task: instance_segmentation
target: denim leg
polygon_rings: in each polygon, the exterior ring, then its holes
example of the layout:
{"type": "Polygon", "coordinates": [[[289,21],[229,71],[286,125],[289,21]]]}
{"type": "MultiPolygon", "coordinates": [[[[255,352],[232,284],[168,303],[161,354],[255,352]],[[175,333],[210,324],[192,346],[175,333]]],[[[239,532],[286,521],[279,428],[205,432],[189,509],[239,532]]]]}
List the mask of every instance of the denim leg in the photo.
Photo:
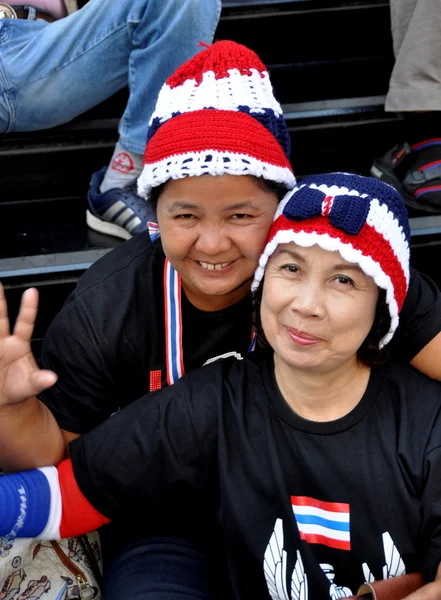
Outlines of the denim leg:
{"type": "Polygon", "coordinates": [[[91,0],[80,10],[57,22],[34,21],[5,19],[0,21],[0,132],[31,131],[55,126],[68,121],[109,97],[129,83],[131,94],[120,128],[123,143],[130,151],[143,152],[149,119],[161,85],[177,66],[196,53],[199,40],[205,38],[211,41],[220,11],[220,0],[204,0],[203,11],[200,0],[91,0]]]}
{"type": "Polygon", "coordinates": [[[207,562],[207,554],[204,547],[179,539],[164,537],[151,538],[140,540],[127,546],[115,556],[105,568],[103,598],[107,600],[206,600],[211,599],[207,562]]]}
{"type": "Polygon", "coordinates": [[[159,91],[165,80],[179,66],[200,51],[199,42],[211,43],[221,13],[221,0],[149,0],[147,9],[141,19],[133,35],[133,50],[130,55],[130,64],[129,81],[130,97],[119,127],[120,139],[123,146],[134,152],[143,153],[146,140],[149,119],[154,110],[159,91]]]}

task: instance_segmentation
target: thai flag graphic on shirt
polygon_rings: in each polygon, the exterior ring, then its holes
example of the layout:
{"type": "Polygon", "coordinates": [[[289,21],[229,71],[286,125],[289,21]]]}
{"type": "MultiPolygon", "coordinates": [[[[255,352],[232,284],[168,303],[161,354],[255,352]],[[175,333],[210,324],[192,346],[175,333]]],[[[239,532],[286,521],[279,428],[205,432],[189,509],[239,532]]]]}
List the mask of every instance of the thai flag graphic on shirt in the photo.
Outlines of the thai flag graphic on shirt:
{"type": "Polygon", "coordinates": [[[313,544],[322,544],[334,548],[348,551],[351,549],[350,538],[350,507],[348,503],[326,502],[303,496],[291,496],[291,502],[301,539],[313,544]]]}

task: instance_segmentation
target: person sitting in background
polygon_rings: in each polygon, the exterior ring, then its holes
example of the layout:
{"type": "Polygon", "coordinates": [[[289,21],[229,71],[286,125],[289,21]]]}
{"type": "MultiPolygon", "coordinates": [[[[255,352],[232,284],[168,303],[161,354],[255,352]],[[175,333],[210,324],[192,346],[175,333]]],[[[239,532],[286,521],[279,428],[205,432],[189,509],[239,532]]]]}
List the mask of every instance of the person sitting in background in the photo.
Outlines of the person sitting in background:
{"type": "Polygon", "coordinates": [[[0,535],[57,537],[89,531],[126,512],[134,527],[141,514],[165,520],[178,509],[184,519],[186,505],[217,516],[224,536],[234,599],[321,600],[351,596],[362,583],[421,571],[426,584],[406,600],[438,600],[441,594],[439,535],[441,530],[441,410],[441,385],[408,367],[386,361],[387,346],[396,330],[409,283],[409,227],[403,200],[393,188],[372,178],[342,173],[308,176],[280,204],[253,280],[258,338],[267,349],[251,353],[241,361],[225,359],[187,374],[174,385],[137,401],[69,446],[70,458],[59,465],[0,478],[0,535]]]}
{"type": "Polygon", "coordinates": [[[94,230],[125,239],[148,229],[148,221],[156,221],[152,207],[137,194],[136,180],[141,172],[147,132],[159,91],[167,77],[182,63],[196,54],[199,41],[211,43],[221,11],[221,0],[204,0],[203,7],[199,0],[91,0],[77,11],[75,0],[35,0],[23,7],[23,0],[12,0],[7,4],[0,3],[0,40],[2,76],[0,80],[0,133],[31,131],[49,128],[65,123],[102,102],[124,87],[129,86],[129,99],[119,124],[119,138],[109,165],[92,175],[88,196],[87,224],[94,230]]]}
{"type": "Polygon", "coordinates": [[[385,105],[385,111],[400,113],[404,118],[404,142],[398,143],[383,156],[375,159],[371,169],[371,174],[393,185],[403,196],[407,205],[422,211],[437,213],[441,213],[441,0],[391,0],[390,4],[395,61],[385,105]]]}

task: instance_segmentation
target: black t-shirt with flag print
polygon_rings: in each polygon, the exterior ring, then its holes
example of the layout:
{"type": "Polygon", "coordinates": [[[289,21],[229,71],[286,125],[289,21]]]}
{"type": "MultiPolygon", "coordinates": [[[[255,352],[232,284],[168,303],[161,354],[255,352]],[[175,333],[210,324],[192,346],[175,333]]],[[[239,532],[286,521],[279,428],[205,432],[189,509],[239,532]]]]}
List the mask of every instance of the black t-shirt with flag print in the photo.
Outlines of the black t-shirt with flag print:
{"type": "MultiPolygon", "coordinates": [[[[160,242],[151,243],[147,234],[140,234],[111,251],[88,269],[49,328],[43,344],[41,363],[43,367],[54,370],[58,375],[58,382],[40,395],[40,399],[48,406],[63,429],[82,434],[94,428],[120,409],[152,391],[166,385],[166,362],[163,275],[165,258],[160,242]]],[[[213,359],[225,355],[244,356],[249,348],[251,335],[251,301],[249,295],[237,304],[221,311],[207,312],[195,309],[182,293],[182,333],[184,365],[186,373],[213,359]]],[[[417,354],[441,329],[441,294],[432,282],[413,271],[409,293],[403,310],[401,323],[394,340],[396,346],[395,357],[407,361],[417,354]]],[[[155,522],[140,523],[136,531],[122,523],[117,532],[115,522],[106,542],[110,551],[110,540],[115,548],[126,542],[144,535],[188,535],[187,521],[177,517],[175,524],[169,517],[166,523],[155,522]]]]}
{"type": "Polygon", "coordinates": [[[99,511],[111,518],[125,513],[134,527],[142,514],[163,521],[177,513],[185,520],[188,506],[204,515],[216,514],[224,535],[230,575],[236,599],[315,600],[352,596],[362,583],[422,570],[427,581],[433,579],[441,556],[441,385],[406,366],[388,364],[373,369],[366,391],[356,407],[344,417],[331,422],[311,422],[296,415],[282,397],[275,380],[272,352],[257,351],[241,361],[226,359],[188,374],[173,386],[152,394],[149,401],[139,400],[89,434],[70,444],[75,475],[84,494],[99,511]]]}

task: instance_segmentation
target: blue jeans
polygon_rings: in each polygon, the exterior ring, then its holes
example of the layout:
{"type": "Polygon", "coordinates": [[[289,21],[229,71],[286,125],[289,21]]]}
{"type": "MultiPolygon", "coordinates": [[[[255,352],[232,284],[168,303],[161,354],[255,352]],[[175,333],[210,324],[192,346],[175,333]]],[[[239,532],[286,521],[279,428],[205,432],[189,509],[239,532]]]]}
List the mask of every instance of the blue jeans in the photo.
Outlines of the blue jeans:
{"type": "Polygon", "coordinates": [[[222,0],[119,0],[90,0],[82,9],[53,23],[40,20],[0,19],[0,133],[39,130],[65,123],[103,101],[125,86],[129,85],[130,97],[119,126],[120,142],[128,150],[139,153],[144,151],[149,119],[154,109],[158,93],[166,78],[182,63],[196,54],[199,41],[211,43],[220,14],[222,0]]]}
{"type": "Polygon", "coordinates": [[[140,540],[127,546],[116,555],[105,568],[103,596],[104,600],[209,600],[211,596],[209,581],[208,562],[208,552],[206,548],[184,540],[167,537],[154,537],[140,540]]]}

